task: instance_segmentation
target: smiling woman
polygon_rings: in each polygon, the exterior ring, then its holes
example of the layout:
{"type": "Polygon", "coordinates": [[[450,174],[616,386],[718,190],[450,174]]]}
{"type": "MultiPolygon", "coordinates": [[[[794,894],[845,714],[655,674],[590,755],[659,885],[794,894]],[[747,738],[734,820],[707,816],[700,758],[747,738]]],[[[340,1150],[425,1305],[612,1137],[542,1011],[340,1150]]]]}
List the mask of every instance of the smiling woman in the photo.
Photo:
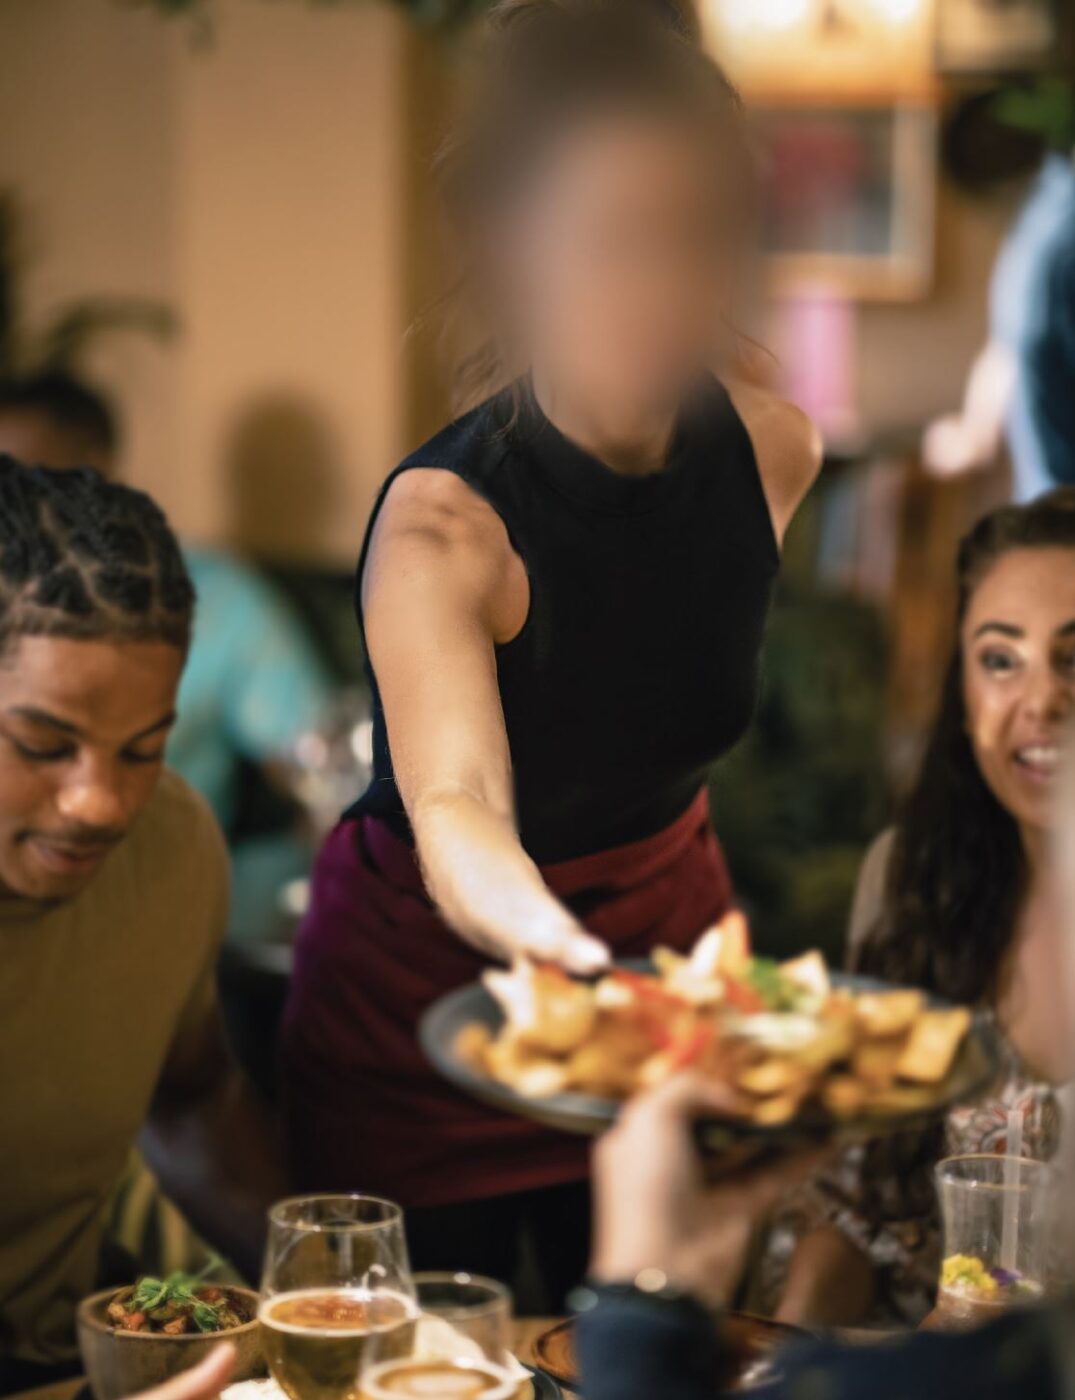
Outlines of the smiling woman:
{"type": "Polygon", "coordinates": [[[984,518],[963,542],[959,557],[959,633],[939,712],[918,776],[894,831],[885,833],[866,861],[853,923],[852,942],[856,969],[991,1009],[1006,1037],[1010,1051],[1003,1074],[985,1101],[954,1110],[942,1134],[852,1153],[822,1181],[814,1206],[826,1223],[805,1237],[794,1258],[782,1311],[785,1320],[825,1324],[858,1321],[873,1294],[886,1318],[916,1323],[928,1309],[938,1270],[939,1237],[930,1168],[942,1154],[1004,1151],[1012,1113],[1023,1119],[1023,1152],[1046,1158],[1058,1147],[1059,1086],[1069,1079],[1063,949],[1049,914],[1048,848],[1056,818],[1061,748],[1075,705],[1075,490],[1064,488],[1025,506],[1004,508],[984,518]]]}

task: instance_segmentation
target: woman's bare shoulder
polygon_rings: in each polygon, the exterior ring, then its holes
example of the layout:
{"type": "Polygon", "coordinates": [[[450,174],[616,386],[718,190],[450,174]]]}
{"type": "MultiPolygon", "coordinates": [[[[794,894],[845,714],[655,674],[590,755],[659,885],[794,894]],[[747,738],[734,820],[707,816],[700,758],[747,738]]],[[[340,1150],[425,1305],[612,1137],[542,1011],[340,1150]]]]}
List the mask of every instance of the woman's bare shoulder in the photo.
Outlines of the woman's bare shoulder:
{"type": "Polygon", "coordinates": [[[516,634],[527,612],[528,596],[525,570],[510,542],[505,524],[492,506],[457,473],[439,468],[412,467],[399,475],[386,492],[373,532],[362,581],[364,607],[375,585],[378,592],[433,588],[443,595],[446,590],[487,616],[496,640],[502,641],[516,634]]]}
{"type": "Polygon", "coordinates": [[[379,512],[376,531],[382,535],[405,535],[422,537],[441,546],[507,543],[507,533],[502,521],[492,506],[456,472],[436,467],[414,467],[400,473],[389,487],[379,512]]]}
{"type": "Polygon", "coordinates": [[[736,380],[728,384],[729,395],[750,436],[778,539],[782,537],[795,512],[817,477],[822,464],[823,446],[820,432],[807,414],[793,404],[768,391],[736,380]]]}

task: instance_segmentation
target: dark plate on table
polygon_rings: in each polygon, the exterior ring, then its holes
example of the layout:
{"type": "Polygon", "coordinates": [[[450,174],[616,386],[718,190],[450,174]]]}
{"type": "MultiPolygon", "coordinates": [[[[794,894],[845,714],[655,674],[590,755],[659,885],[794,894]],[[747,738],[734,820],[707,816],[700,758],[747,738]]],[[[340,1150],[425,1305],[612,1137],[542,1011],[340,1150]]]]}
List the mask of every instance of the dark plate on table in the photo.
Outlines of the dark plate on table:
{"type": "MultiPolygon", "coordinates": [[[[809,1340],[810,1334],[791,1326],[745,1313],[734,1312],[725,1315],[719,1323],[728,1364],[718,1380],[718,1391],[746,1392],[771,1383],[779,1377],[778,1353],[788,1346],[809,1340]]],[[[540,1336],[534,1344],[534,1354],[539,1365],[561,1385],[574,1390],[578,1385],[578,1374],[574,1345],[574,1322],[570,1320],[556,1325],[540,1336]]]]}
{"type": "MultiPolygon", "coordinates": [[[[819,1104],[811,1104],[793,1120],[779,1125],[760,1125],[741,1118],[707,1119],[698,1129],[705,1146],[716,1148],[752,1143],[758,1146],[792,1140],[864,1140],[920,1129],[936,1121],[953,1105],[974,1099],[988,1087],[1000,1070],[1001,1052],[999,1036],[988,1016],[977,1015],[952,1069],[925,1107],[909,1112],[834,1117],[819,1104]]],[[[500,1006],[479,982],[459,989],[438,1000],[424,1015],[419,1031],[422,1048],[436,1070],[457,1087],[490,1106],[561,1131],[591,1136],[604,1132],[615,1120],[622,1101],[577,1093],[566,1093],[542,1099],[524,1097],[464,1060],[456,1051],[457,1036],[465,1026],[477,1023],[497,1034],[504,1022],[500,1006]]],[[[832,986],[858,992],[896,990],[892,985],[873,978],[843,973],[832,973],[832,986]]],[[[933,998],[931,1006],[943,1007],[949,1004],[933,998]]]]}
{"type": "Polygon", "coordinates": [[[545,1370],[526,1365],[526,1369],[530,1375],[533,1394],[533,1400],[564,1400],[559,1381],[545,1370]]]}

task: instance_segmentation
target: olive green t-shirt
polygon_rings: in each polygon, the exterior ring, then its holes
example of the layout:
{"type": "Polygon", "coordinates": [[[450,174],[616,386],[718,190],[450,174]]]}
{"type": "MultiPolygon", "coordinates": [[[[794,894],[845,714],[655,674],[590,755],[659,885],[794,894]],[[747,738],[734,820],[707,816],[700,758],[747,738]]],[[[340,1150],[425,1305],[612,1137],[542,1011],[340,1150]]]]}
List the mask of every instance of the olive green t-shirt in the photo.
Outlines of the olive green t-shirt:
{"type": "Polygon", "coordinates": [[[229,876],[226,847],[207,805],[176,775],[167,770],[125,841],[111,853],[86,889],[70,902],[49,906],[0,897],[0,1356],[50,1363],[75,1356],[74,1308],[93,1289],[108,1201],[144,1122],[168,1052],[186,1036],[199,1036],[214,1005],[216,957],[227,914],[229,876]]]}

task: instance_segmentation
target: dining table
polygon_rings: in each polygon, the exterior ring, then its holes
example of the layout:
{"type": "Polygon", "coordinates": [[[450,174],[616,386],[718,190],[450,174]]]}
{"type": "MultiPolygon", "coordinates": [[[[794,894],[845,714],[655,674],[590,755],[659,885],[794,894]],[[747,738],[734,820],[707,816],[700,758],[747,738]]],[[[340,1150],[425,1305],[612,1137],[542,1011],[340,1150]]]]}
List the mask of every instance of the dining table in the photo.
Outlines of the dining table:
{"type": "MultiPolygon", "coordinates": [[[[515,1330],[514,1351],[519,1360],[528,1365],[536,1365],[534,1346],[540,1336],[558,1323],[560,1319],[546,1317],[519,1319],[514,1325],[515,1330]]],[[[86,1387],[86,1379],[80,1375],[69,1379],[15,1394],[8,1400],[75,1400],[86,1387]]],[[[564,1390],[565,1400],[574,1400],[571,1392],[564,1390]]]]}

